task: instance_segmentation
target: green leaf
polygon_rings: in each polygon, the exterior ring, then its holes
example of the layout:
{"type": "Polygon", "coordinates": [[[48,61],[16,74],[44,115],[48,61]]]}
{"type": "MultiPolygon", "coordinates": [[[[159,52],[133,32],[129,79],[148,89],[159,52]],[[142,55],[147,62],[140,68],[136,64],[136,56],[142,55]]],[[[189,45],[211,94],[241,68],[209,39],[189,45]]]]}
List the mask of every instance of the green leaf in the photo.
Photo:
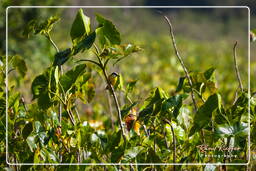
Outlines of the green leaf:
{"type": "Polygon", "coordinates": [[[22,77],[24,77],[27,71],[27,67],[25,62],[23,58],[22,60],[22,57],[18,55],[14,55],[16,56],[13,56],[12,60],[12,64],[13,66],[18,72],[22,77]]]}
{"type": "Polygon", "coordinates": [[[231,125],[226,124],[218,125],[215,131],[216,135],[220,136],[221,137],[239,136],[242,137],[248,136],[248,132],[249,128],[247,123],[241,122],[237,122],[231,125]]]}
{"type": "Polygon", "coordinates": [[[125,161],[129,161],[137,156],[143,149],[143,147],[139,146],[137,147],[132,147],[128,149],[125,150],[124,155],[124,159],[125,161]]]}
{"type": "Polygon", "coordinates": [[[77,13],[75,20],[74,20],[72,25],[70,35],[73,42],[75,39],[79,39],[80,38],[86,34],[86,35],[90,35],[89,34],[91,30],[90,25],[90,18],[85,15],[84,16],[83,9],[79,9],[79,11],[77,13]]]}
{"type": "Polygon", "coordinates": [[[183,99],[184,99],[189,96],[187,94],[183,94],[181,95],[177,95],[172,97],[168,99],[163,102],[161,112],[165,113],[167,112],[168,114],[169,109],[173,107],[174,108],[173,113],[174,118],[178,118],[177,117],[179,113],[179,109],[181,108],[183,99]]]}
{"type": "Polygon", "coordinates": [[[77,66],[70,70],[60,77],[60,82],[63,87],[64,91],[66,91],[72,87],[72,86],[76,84],[75,83],[79,76],[83,75],[85,71],[86,65],[84,64],[79,64],[81,65],[77,65],[77,66]]]}
{"type": "Polygon", "coordinates": [[[106,19],[98,14],[96,16],[96,20],[98,21],[99,25],[97,29],[96,30],[97,34],[99,37],[99,42],[102,47],[104,47],[104,45],[113,45],[118,44],[118,46],[121,42],[121,39],[120,34],[113,23],[110,21],[106,19]]]}
{"type": "Polygon", "coordinates": [[[31,122],[30,122],[26,124],[22,131],[22,135],[24,139],[28,139],[27,138],[29,135],[33,130],[33,126],[31,122]]]}
{"type": "Polygon", "coordinates": [[[111,140],[109,141],[108,148],[107,148],[110,152],[114,150],[115,148],[116,147],[117,147],[121,140],[121,137],[122,133],[120,129],[119,131],[114,133],[112,136],[111,140]]]}
{"type": "Polygon", "coordinates": [[[36,140],[37,136],[35,134],[31,134],[33,135],[28,136],[26,140],[27,143],[29,147],[32,152],[37,148],[36,140]]]}
{"type": "Polygon", "coordinates": [[[32,89],[33,99],[38,98],[41,92],[45,91],[46,88],[47,90],[48,85],[48,81],[46,77],[45,79],[45,77],[43,74],[38,76],[33,80],[31,88],[32,89]]]}
{"type": "Polygon", "coordinates": [[[53,67],[54,66],[58,66],[62,65],[70,58],[71,54],[72,53],[71,48],[67,48],[69,49],[66,49],[62,51],[56,53],[54,57],[53,67]]]}
{"type": "Polygon", "coordinates": [[[46,109],[50,107],[53,103],[53,99],[49,96],[49,90],[50,90],[55,93],[56,87],[54,76],[54,71],[55,73],[54,67],[50,67],[42,74],[36,77],[33,81],[31,86],[31,90],[33,95],[33,100],[38,98],[38,107],[42,109],[46,109]]]}
{"type": "Polygon", "coordinates": [[[87,36],[77,43],[78,44],[74,46],[72,50],[72,52],[73,50],[72,55],[75,55],[81,51],[82,53],[85,49],[86,50],[90,49],[94,42],[96,37],[96,33],[94,32],[91,33],[87,36]]]}
{"type": "Polygon", "coordinates": [[[162,103],[163,101],[167,96],[164,91],[160,88],[155,88],[152,92],[151,90],[150,96],[146,99],[142,108],[142,111],[139,112],[139,116],[138,119],[141,119],[146,117],[148,120],[148,116],[152,114],[152,115],[156,115],[161,109],[162,103]]]}
{"type": "Polygon", "coordinates": [[[118,163],[121,159],[121,158],[124,154],[125,148],[123,144],[121,145],[117,148],[114,150],[113,151],[111,154],[111,162],[116,163],[118,163]]]}
{"type": "Polygon", "coordinates": [[[211,67],[213,68],[210,68],[204,72],[204,76],[206,79],[207,80],[215,79],[214,78],[214,74],[215,68],[211,67]]]}
{"type": "Polygon", "coordinates": [[[211,122],[212,115],[213,111],[217,109],[218,108],[220,104],[221,98],[219,94],[214,94],[210,96],[204,104],[200,107],[195,115],[194,120],[193,126],[190,131],[189,136],[193,135],[196,131],[198,131],[207,126],[208,123],[211,122]]]}
{"type": "Polygon", "coordinates": [[[187,77],[180,77],[179,80],[178,87],[177,85],[176,92],[180,92],[182,90],[184,83],[184,82],[186,78],[187,77]]]}

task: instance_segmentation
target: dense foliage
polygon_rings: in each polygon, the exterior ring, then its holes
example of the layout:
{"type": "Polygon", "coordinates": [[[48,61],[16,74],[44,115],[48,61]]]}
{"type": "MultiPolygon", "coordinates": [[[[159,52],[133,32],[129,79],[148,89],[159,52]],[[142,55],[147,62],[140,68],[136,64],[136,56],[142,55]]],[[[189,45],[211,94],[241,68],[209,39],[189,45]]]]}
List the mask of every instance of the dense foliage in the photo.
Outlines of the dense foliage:
{"type": "MultiPolygon", "coordinates": [[[[121,61],[129,60],[129,56],[138,53],[142,53],[142,48],[132,43],[122,43],[121,35],[116,27],[110,20],[99,14],[96,15],[97,28],[92,28],[91,19],[80,9],[77,13],[70,30],[71,46],[60,50],[52,39],[51,30],[58,24],[59,18],[55,16],[49,17],[46,21],[32,20],[28,23],[23,33],[26,37],[38,35],[44,36],[56,51],[52,64],[44,67],[44,71],[33,79],[31,86],[32,98],[32,103],[27,104],[20,92],[16,91],[15,83],[7,86],[8,106],[5,102],[6,95],[5,88],[6,57],[1,55],[1,88],[0,95],[1,131],[1,160],[5,158],[5,113],[8,112],[8,163],[66,163],[70,166],[56,166],[55,170],[69,167],[69,170],[97,168],[96,166],[71,166],[72,163],[135,163],[135,165],[107,166],[103,168],[108,170],[127,169],[144,170],[155,169],[159,170],[170,169],[178,170],[203,168],[207,170],[215,170],[217,165],[201,166],[194,166],[180,165],[176,166],[160,165],[153,166],[149,165],[136,165],[138,163],[248,163],[248,132],[251,131],[251,149],[255,149],[256,140],[255,136],[256,122],[255,112],[256,106],[255,99],[247,89],[241,85],[237,92],[233,92],[235,98],[233,104],[229,105],[223,103],[223,93],[218,89],[215,72],[218,68],[211,67],[203,71],[193,71],[179,75],[175,92],[156,86],[143,100],[133,98],[133,92],[144,88],[137,86],[137,80],[124,81],[121,70],[113,83],[110,77],[112,66],[118,66],[121,61]],[[106,97],[96,98],[101,100],[106,99],[109,103],[109,111],[104,112],[106,118],[104,122],[100,119],[95,120],[81,118],[78,109],[79,105],[89,104],[97,95],[96,85],[99,77],[103,79],[106,97]],[[76,60],[76,56],[91,53],[89,58],[85,56],[76,60]],[[251,129],[249,127],[249,110],[251,119],[251,129]],[[64,67],[69,61],[73,66],[64,67]]],[[[23,58],[18,55],[8,56],[8,74],[13,74],[21,80],[25,78],[28,68],[23,58]]],[[[24,170],[33,169],[38,170],[43,168],[54,169],[54,166],[40,166],[25,165],[21,166],[10,166],[16,169],[24,170]]],[[[241,170],[240,166],[228,168],[241,170]]],[[[254,165],[250,165],[247,169],[253,169],[254,165]]],[[[93,115],[96,110],[87,112],[93,115]]],[[[4,162],[0,165],[5,167],[4,162]]]]}

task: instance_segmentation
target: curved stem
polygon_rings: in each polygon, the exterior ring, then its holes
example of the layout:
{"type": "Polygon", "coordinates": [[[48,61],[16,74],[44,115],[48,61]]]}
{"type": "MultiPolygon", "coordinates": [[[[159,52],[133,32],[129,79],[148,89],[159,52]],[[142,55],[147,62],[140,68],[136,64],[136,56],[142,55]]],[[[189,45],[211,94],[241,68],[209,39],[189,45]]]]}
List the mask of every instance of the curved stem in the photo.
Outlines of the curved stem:
{"type": "Polygon", "coordinates": [[[108,87],[110,87],[110,89],[109,89],[111,94],[112,94],[114,101],[116,109],[118,113],[118,117],[119,125],[121,129],[123,138],[125,143],[126,143],[125,131],[123,126],[122,123],[122,119],[121,112],[118,100],[113,87],[111,83],[109,82],[107,74],[104,68],[102,68],[105,79],[108,85],[108,87]]]}
{"type": "Polygon", "coordinates": [[[166,16],[164,16],[164,17],[168,24],[170,29],[170,33],[172,41],[173,46],[175,51],[175,53],[180,63],[181,64],[184,71],[189,84],[191,89],[191,96],[194,106],[196,112],[197,110],[197,106],[194,93],[193,88],[192,80],[191,79],[187,69],[179,53],[177,48],[176,43],[174,36],[173,29],[172,25],[168,17],[166,16]]]}
{"type": "Polygon", "coordinates": [[[49,33],[46,33],[46,37],[51,43],[57,52],[59,52],[59,50],[57,46],[52,39],[49,33]]]}
{"type": "Polygon", "coordinates": [[[79,62],[83,61],[92,63],[96,65],[101,68],[101,67],[100,63],[97,62],[92,60],[86,59],[81,59],[83,60],[79,60],[75,62],[79,62]]]}
{"type": "Polygon", "coordinates": [[[233,48],[233,55],[235,67],[236,75],[239,85],[241,91],[243,91],[243,87],[240,75],[237,63],[236,50],[237,45],[237,41],[236,41],[233,48]]]}

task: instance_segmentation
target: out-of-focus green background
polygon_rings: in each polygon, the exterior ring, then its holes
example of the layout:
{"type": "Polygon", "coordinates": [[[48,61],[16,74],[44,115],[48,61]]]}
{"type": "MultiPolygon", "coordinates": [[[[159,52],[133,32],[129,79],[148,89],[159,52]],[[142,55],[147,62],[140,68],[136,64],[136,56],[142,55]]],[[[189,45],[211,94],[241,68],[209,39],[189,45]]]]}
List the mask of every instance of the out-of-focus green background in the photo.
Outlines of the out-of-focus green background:
{"type": "MultiPolygon", "coordinates": [[[[234,97],[234,93],[239,85],[236,79],[233,61],[232,49],[235,41],[238,41],[238,63],[244,87],[248,87],[248,8],[185,9],[170,8],[168,9],[101,8],[83,8],[85,13],[94,21],[94,14],[99,13],[112,20],[119,30],[122,36],[123,43],[133,43],[138,45],[143,48],[143,51],[128,57],[117,66],[112,66],[111,71],[116,71],[122,74],[125,83],[131,80],[138,80],[135,91],[132,95],[132,99],[144,99],[153,87],[159,86],[169,93],[174,92],[180,76],[184,75],[183,71],[176,58],[171,43],[168,26],[163,17],[156,11],[160,10],[170,17],[174,27],[177,45],[181,55],[190,71],[204,71],[212,66],[217,69],[216,76],[220,93],[223,95],[224,104],[232,104],[234,97]]],[[[43,36],[31,36],[28,40],[21,35],[25,26],[31,19],[45,19],[53,15],[59,16],[62,19],[57,23],[52,32],[53,39],[61,50],[72,46],[69,34],[70,28],[78,8],[71,9],[63,8],[10,8],[8,11],[8,39],[9,55],[13,55],[18,54],[25,58],[28,68],[28,72],[24,80],[17,79],[18,76],[10,74],[9,85],[16,84],[18,85],[17,89],[21,91],[24,96],[27,103],[31,103],[31,97],[30,86],[34,78],[52,63],[55,52],[55,50],[43,36]]],[[[252,3],[243,1],[225,1],[225,4],[220,1],[198,1],[195,3],[186,3],[186,1],[157,1],[148,0],[142,1],[129,0],[121,1],[104,1],[96,0],[92,3],[77,0],[70,2],[64,2],[69,5],[162,5],[247,5],[251,7],[251,28],[256,27],[255,17],[254,12],[256,8],[252,3]]],[[[1,6],[1,19],[0,27],[1,33],[5,28],[3,17],[5,7],[11,5],[64,5],[57,1],[48,0],[40,4],[33,0],[15,1],[9,1],[3,0],[1,6]]],[[[106,95],[105,90],[105,85],[99,76],[95,71],[96,98],[88,105],[93,106],[97,105],[96,110],[104,110],[106,102],[101,97],[106,95]]],[[[251,88],[255,89],[256,83],[255,78],[256,68],[255,43],[251,43],[251,88]]],[[[85,58],[91,58],[93,54],[85,53],[70,60],[64,69],[68,69],[69,65],[74,65],[74,61],[85,58]]],[[[4,54],[4,36],[1,36],[1,53],[4,54]]],[[[96,27],[96,22],[92,22],[93,27],[96,27]]],[[[82,107],[80,113],[83,114],[82,107]]],[[[121,92],[118,96],[122,96],[121,92]]]]}

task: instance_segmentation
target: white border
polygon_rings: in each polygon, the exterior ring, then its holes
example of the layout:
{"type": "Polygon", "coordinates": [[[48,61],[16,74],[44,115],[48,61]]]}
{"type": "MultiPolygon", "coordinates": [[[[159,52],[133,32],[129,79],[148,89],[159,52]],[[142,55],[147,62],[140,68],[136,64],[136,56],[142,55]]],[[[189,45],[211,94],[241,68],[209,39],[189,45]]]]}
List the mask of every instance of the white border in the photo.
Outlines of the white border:
{"type": "Polygon", "coordinates": [[[250,42],[250,8],[247,6],[8,6],[6,9],[6,163],[9,165],[55,165],[53,166],[62,165],[218,165],[249,165],[250,161],[250,155],[251,157],[250,150],[250,96],[250,42]],[[248,104],[248,116],[249,114],[248,122],[249,126],[248,143],[248,162],[246,163],[191,163],[9,163],[8,158],[8,10],[12,8],[182,8],[180,9],[189,8],[246,8],[248,11],[248,99],[249,97],[248,104]]]}

